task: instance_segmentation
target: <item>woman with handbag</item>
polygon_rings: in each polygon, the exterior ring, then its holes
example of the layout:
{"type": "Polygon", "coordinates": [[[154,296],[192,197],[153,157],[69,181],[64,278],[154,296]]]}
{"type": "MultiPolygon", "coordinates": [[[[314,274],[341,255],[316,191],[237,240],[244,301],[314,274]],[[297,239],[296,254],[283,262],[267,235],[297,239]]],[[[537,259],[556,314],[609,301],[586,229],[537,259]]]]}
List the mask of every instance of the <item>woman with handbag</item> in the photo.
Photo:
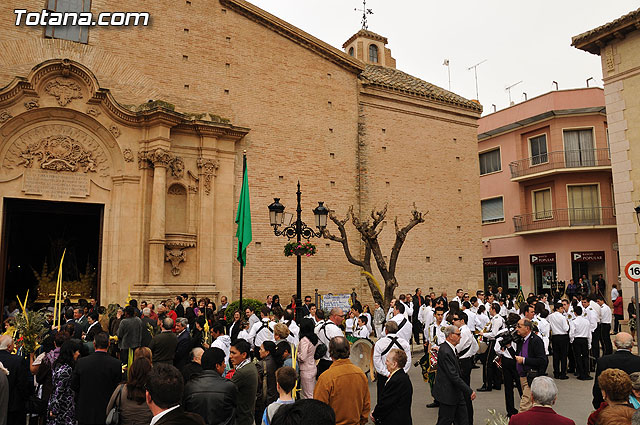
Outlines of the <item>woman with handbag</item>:
{"type": "Polygon", "coordinates": [[[147,377],[151,371],[152,367],[151,362],[147,359],[142,357],[135,360],[129,369],[127,381],[122,383],[115,389],[107,406],[107,425],[148,425],[153,417],[146,402],[146,393],[145,386],[147,381],[147,377]]]}
{"type": "Polygon", "coordinates": [[[47,425],[73,425],[77,424],[75,413],[75,394],[71,387],[72,372],[76,362],[80,355],[81,345],[74,340],[69,340],[63,343],[58,358],[54,361],[52,373],[53,391],[48,403],[47,418],[47,425]]]}

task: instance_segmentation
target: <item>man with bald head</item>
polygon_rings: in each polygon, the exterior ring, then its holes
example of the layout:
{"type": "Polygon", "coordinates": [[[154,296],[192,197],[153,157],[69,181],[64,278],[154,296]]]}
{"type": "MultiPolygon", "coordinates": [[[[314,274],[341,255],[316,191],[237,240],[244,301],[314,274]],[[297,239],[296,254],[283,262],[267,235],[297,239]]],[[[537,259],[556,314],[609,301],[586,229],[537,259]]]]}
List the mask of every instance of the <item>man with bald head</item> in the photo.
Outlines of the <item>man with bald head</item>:
{"type": "Polygon", "coordinates": [[[196,347],[191,350],[190,355],[190,362],[181,369],[185,384],[194,376],[202,372],[201,359],[204,351],[201,347],[196,347]]]}
{"type": "Polygon", "coordinates": [[[605,369],[616,368],[623,370],[629,375],[634,372],[640,372],[640,357],[634,355],[630,352],[633,346],[633,339],[631,335],[625,332],[621,332],[615,335],[614,343],[616,350],[613,354],[602,356],[597,361],[596,374],[593,389],[593,399],[592,403],[594,408],[598,409],[604,400],[598,382],[598,377],[605,369]]]}
{"type": "Polygon", "coordinates": [[[2,335],[0,338],[0,361],[9,372],[8,378],[9,388],[9,394],[7,424],[24,424],[26,419],[25,408],[25,403],[28,396],[29,388],[29,369],[27,363],[22,357],[12,354],[14,347],[14,342],[12,337],[7,335],[2,335]]]}
{"type": "Polygon", "coordinates": [[[317,367],[319,376],[331,366],[332,362],[329,351],[330,341],[335,337],[343,337],[344,335],[339,325],[341,325],[344,319],[345,315],[344,311],[340,308],[333,308],[330,312],[328,320],[319,323],[315,328],[315,332],[319,339],[327,348],[327,352],[319,361],[317,367]]]}

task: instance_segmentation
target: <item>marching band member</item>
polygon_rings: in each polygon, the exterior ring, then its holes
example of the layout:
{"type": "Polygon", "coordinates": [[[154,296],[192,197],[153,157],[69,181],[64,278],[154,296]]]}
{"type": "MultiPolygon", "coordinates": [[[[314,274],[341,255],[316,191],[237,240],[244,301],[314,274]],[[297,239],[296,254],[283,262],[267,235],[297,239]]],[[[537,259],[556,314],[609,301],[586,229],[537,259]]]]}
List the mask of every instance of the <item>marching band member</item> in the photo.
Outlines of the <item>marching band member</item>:
{"type": "MultiPolygon", "coordinates": [[[[451,316],[452,324],[460,329],[461,337],[460,341],[455,348],[456,353],[459,359],[460,369],[460,375],[463,381],[469,386],[473,364],[473,359],[478,350],[478,344],[467,324],[468,316],[463,310],[456,313],[451,316]]],[[[473,404],[471,398],[465,398],[469,420],[469,424],[473,424],[473,404]]]]}
{"type": "Polygon", "coordinates": [[[394,308],[394,316],[390,319],[398,324],[398,335],[402,338],[404,338],[408,343],[411,339],[412,333],[412,325],[409,321],[405,314],[405,308],[404,304],[400,302],[396,302],[394,308]]]}
{"type": "MultiPolygon", "coordinates": [[[[576,367],[579,380],[590,380],[594,378],[589,375],[589,349],[591,348],[592,328],[593,327],[588,318],[583,315],[582,307],[579,305],[575,305],[574,310],[576,316],[570,323],[570,329],[569,333],[570,339],[576,359],[576,367]]],[[[585,299],[585,303],[589,303],[585,299]]]]}
{"type": "MultiPolygon", "coordinates": [[[[446,338],[443,331],[446,324],[444,321],[444,308],[441,306],[435,308],[434,321],[429,328],[425,328],[425,351],[431,362],[433,357],[436,359],[432,363],[437,361],[437,351],[439,346],[446,341],[446,338]]],[[[432,408],[439,407],[439,403],[435,398],[433,403],[427,404],[427,408],[432,408]]],[[[434,374],[430,374],[430,381],[432,392],[433,390],[434,374]]]]}
{"type": "Polygon", "coordinates": [[[554,307],[555,311],[548,318],[551,334],[551,340],[553,351],[553,360],[554,378],[564,380],[568,379],[567,374],[567,361],[569,345],[569,322],[567,318],[564,314],[564,304],[557,301],[554,307]]]}
{"type": "MultiPolygon", "coordinates": [[[[492,303],[490,311],[491,319],[489,323],[489,327],[487,331],[481,331],[480,333],[489,347],[486,353],[486,358],[483,364],[483,386],[477,391],[484,392],[488,392],[495,388],[495,389],[500,390],[500,385],[496,368],[493,362],[495,355],[495,340],[499,331],[504,327],[504,320],[499,314],[501,306],[497,303],[492,303]]],[[[488,298],[493,299],[492,294],[488,298]]]]}
{"type": "Polygon", "coordinates": [[[389,375],[385,364],[386,358],[391,349],[396,348],[402,349],[407,355],[408,361],[404,368],[405,372],[408,372],[411,364],[411,349],[409,343],[398,335],[398,327],[396,321],[390,321],[385,324],[385,335],[380,337],[374,346],[373,355],[373,360],[376,376],[376,382],[378,394],[380,395],[389,375]]]}

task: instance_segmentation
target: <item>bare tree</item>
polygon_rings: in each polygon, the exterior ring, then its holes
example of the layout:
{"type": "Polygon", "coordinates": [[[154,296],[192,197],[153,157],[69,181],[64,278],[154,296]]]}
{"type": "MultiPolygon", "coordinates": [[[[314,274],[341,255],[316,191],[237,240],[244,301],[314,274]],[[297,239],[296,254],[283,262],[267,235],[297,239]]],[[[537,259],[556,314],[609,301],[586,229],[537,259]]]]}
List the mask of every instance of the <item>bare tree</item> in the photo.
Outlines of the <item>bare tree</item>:
{"type": "Polygon", "coordinates": [[[370,215],[372,222],[368,219],[362,220],[353,213],[353,206],[349,207],[345,219],[338,219],[334,212],[329,213],[329,217],[338,228],[340,236],[332,235],[327,228],[323,232],[324,237],[342,244],[347,260],[351,263],[363,269],[371,292],[375,301],[379,303],[386,311],[394,294],[394,290],[398,285],[396,277],[396,266],[400,251],[405,241],[408,232],[417,225],[425,221],[423,213],[417,210],[414,203],[411,218],[408,224],[401,228],[398,224],[398,217],[394,219],[396,238],[392,248],[388,263],[382,253],[378,238],[384,227],[384,222],[387,212],[387,204],[381,211],[372,210],[370,215]],[[365,244],[363,258],[355,258],[350,249],[345,226],[348,221],[352,222],[365,244]],[[372,253],[378,269],[385,283],[384,288],[379,288],[373,278],[371,259],[372,253]]]}

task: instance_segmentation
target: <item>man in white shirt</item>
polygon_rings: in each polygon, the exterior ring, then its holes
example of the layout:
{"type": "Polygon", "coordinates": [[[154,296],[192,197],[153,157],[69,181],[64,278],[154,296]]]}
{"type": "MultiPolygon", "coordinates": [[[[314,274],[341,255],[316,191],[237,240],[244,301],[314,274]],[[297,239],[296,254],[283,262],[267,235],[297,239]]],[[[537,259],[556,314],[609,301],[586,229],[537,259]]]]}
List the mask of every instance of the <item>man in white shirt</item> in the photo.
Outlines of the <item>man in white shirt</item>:
{"type": "Polygon", "coordinates": [[[555,311],[546,319],[549,323],[551,332],[551,342],[553,350],[553,360],[554,378],[562,380],[568,379],[567,372],[567,363],[569,343],[569,323],[564,314],[564,305],[560,302],[556,302],[555,307],[555,311]]]}
{"type": "Polygon", "coordinates": [[[431,305],[430,299],[421,305],[418,315],[418,319],[423,326],[425,330],[431,325],[434,319],[433,308],[431,305]]]}
{"type": "Polygon", "coordinates": [[[589,361],[591,371],[595,372],[595,363],[600,356],[600,329],[599,324],[600,318],[599,311],[600,307],[595,302],[597,309],[591,304],[593,301],[584,297],[581,302],[584,316],[589,320],[591,327],[592,334],[591,345],[591,355],[589,361]]]}
{"type": "Polygon", "coordinates": [[[612,354],[613,350],[610,333],[611,333],[611,329],[612,313],[611,308],[606,304],[602,295],[598,295],[596,299],[597,304],[600,306],[600,334],[602,342],[603,350],[603,355],[612,354]]]}
{"type": "Polygon", "coordinates": [[[260,322],[260,318],[258,318],[254,311],[252,307],[247,307],[245,310],[245,317],[249,324],[249,329],[251,329],[255,324],[256,323],[260,322]]]}
{"type": "MultiPolygon", "coordinates": [[[[489,346],[486,352],[486,357],[483,363],[483,386],[476,391],[487,392],[493,389],[501,390],[501,387],[497,379],[498,373],[497,369],[493,361],[495,357],[495,340],[499,331],[504,327],[504,319],[499,315],[500,307],[499,303],[492,303],[490,310],[491,319],[489,328],[486,332],[482,331],[480,332],[484,340],[489,346]]],[[[489,299],[493,299],[493,295],[489,295],[489,299]]]]}
{"type": "Polygon", "coordinates": [[[386,316],[386,321],[387,321],[391,320],[394,315],[394,308],[397,301],[395,298],[391,300],[389,309],[386,316]]]}
{"type": "Polygon", "coordinates": [[[466,321],[465,323],[468,327],[471,332],[475,332],[476,328],[476,313],[470,308],[471,306],[469,301],[464,301],[462,305],[462,311],[466,314],[468,319],[468,324],[466,321]]]}
{"type": "Polygon", "coordinates": [[[613,283],[612,285],[611,296],[611,300],[612,302],[616,300],[618,298],[619,294],[616,283],[613,283]]]}
{"type": "Polygon", "coordinates": [[[264,306],[261,310],[261,321],[254,324],[249,333],[250,344],[252,342],[252,346],[259,348],[264,341],[275,341],[273,332],[275,324],[275,322],[273,322],[269,319],[269,315],[270,311],[268,307],[264,306]]]}
{"type": "Polygon", "coordinates": [[[480,303],[477,297],[472,297],[470,300],[471,305],[470,309],[473,313],[477,314],[478,308],[480,304],[480,303]]]}
{"type": "Polygon", "coordinates": [[[411,348],[408,342],[397,335],[398,327],[396,321],[390,321],[385,324],[385,336],[381,337],[375,344],[373,352],[373,362],[376,374],[377,395],[380,395],[389,376],[389,371],[387,370],[385,362],[388,354],[393,348],[398,348],[404,351],[407,356],[407,363],[404,368],[405,372],[408,372],[411,364],[411,348]]]}
{"type": "Polygon", "coordinates": [[[576,315],[575,319],[570,322],[570,329],[569,333],[570,341],[573,346],[574,354],[576,358],[576,367],[579,380],[590,380],[594,379],[589,374],[589,350],[591,347],[592,337],[591,324],[587,318],[583,316],[582,306],[578,305],[573,309],[576,315]]]}
{"type": "Polygon", "coordinates": [[[404,339],[408,342],[411,340],[412,332],[412,325],[409,321],[405,314],[405,308],[404,304],[396,302],[394,309],[394,315],[391,320],[398,324],[398,336],[404,339]]]}
{"type": "Polygon", "coordinates": [[[407,301],[405,294],[401,294],[398,298],[399,302],[404,305],[405,309],[404,313],[403,314],[407,319],[412,315],[413,311],[410,305],[407,301]]]}
{"type": "Polygon", "coordinates": [[[344,311],[340,308],[333,308],[329,314],[329,318],[323,322],[319,322],[315,328],[315,332],[318,336],[319,342],[321,342],[327,347],[327,351],[323,357],[318,363],[318,376],[325,371],[331,366],[332,362],[328,348],[329,348],[329,344],[332,338],[339,336],[345,336],[339,326],[344,319],[345,315],[344,311]]]}
{"type": "Polygon", "coordinates": [[[463,289],[457,289],[456,294],[456,296],[450,301],[454,301],[458,302],[459,306],[462,303],[463,299],[464,292],[463,289]]]}

